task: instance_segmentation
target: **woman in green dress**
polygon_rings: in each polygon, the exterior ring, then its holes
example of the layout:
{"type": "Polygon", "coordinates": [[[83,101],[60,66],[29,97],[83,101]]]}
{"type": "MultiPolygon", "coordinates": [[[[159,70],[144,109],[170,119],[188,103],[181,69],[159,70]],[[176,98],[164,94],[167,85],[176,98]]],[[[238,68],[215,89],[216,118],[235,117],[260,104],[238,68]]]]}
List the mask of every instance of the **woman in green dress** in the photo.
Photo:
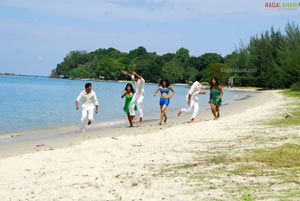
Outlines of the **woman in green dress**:
{"type": "MultiPolygon", "coordinates": [[[[133,127],[133,124],[134,118],[130,116],[129,109],[131,101],[135,92],[135,91],[131,83],[127,83],[127,84],[122,94],[121,98],[124,98],[125,96],[125,103],[123,109],[126,114],[127,114],[128,120],[130,124],[130,127],[133,127]]],[[[133,108],[136,110],[137,110],[137,107],[133,108]]]]}
{"type": "Polygon", "coordinates": [[[213,116],[214,116],[214,120],[217,120],[220,116],[220,107],[222,103],[222,98],[223,94],[222,87],[220,83],[216,77],[212,77],[212,78],[210,82],[210,98],[209,102],[213,116]]]}

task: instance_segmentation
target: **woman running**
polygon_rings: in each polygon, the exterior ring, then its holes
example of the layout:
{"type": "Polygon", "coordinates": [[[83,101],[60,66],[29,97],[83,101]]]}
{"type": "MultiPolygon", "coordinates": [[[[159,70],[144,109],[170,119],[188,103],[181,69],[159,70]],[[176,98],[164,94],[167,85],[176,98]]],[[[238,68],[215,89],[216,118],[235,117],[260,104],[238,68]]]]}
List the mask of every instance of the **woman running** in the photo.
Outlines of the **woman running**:
{"type": "MultiPolygon", "coordinates": [[[[130,124],[130,127],[133,127],[133,123],[134,117],[131,116],[129,110],[130,104],[132,100],[133,96],[135,92],[134,88],[133,88],[132,84],[128,83],[125,88],[122,94],[121,98],[124,98],[125,96],[125,103],[123,109],[126,114],[127,114],[128,120],[130,124]]],[[[137,110],[137,109],[136,105],[134,109],[137,110]]]]}
{"type": "Polygon", "coordinates": [[[170,102],[170,99],[174,96],[175,92],[173,88],[170,85],[169,81],[164,79],[160,82],[158,89],[154,92],[153,96],[154,95],[155,97],[159,90],[161,92],[160,105],[161,113],[160,117],[160,121],[159,124],[162,125],[163,117],[164,119],[164,123],[168,122],[167,121],[167,119],[166,110],[170,102]],[[169,96],[169,91],[173,92],[171,96],[169,96]]]}
{"type": "Polygon", "coordinates": [[[221,99],[223,95],[222,87],[220,83],[216,77],[212,77],[211,81],[210,82],[210,98],[209,102],[213,116],[214,116],[214,120],[217,120],[220,116],[220,107],[222,103],[222,99],[221,99]]]}
{"type": "Polygon", "coordinates": [[[138,109],[137,111],[139,116],[139,122],[138,126],[141,126],[143,122],[143,106],[145,90],[144,89],[145,81],[142,76],[136,73],[137,72],[132,72],[132,74],[128,73],[127,71],[123,71],[123,74],[128,76],[132,78],[131,79],[135,81],[136,86],[136,90],[130,104],[129,111],[130,115],[132,118],[133,120],[135,117],[135,113],[134,109],[136,105],[138,109]]]}

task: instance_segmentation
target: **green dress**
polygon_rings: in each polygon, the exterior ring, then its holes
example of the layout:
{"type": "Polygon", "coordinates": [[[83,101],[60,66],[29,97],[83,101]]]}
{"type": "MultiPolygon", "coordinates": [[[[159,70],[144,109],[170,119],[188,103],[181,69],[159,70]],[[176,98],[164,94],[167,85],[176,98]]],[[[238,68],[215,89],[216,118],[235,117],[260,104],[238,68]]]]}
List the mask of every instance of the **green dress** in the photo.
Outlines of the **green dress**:
{"type": "Polygon", "coordinates": [[[220,99],[217,103],[216,100],[220,95],[220,90],[218,89],[213,89],[215,88],[211,89],[211,97],[209,102],[215,105],[221,106],[222,102],[222,101],[221,97],[220,99]]]}
{"type": "MultiPolygon", "coordinates": [[[[133,94],[131,95],[126,94],[125,97],[125,104],[123,108],[124,111],[127,115],[129,113],[129,109],[131,101],[133,97],[133,94]]],[[[137,106],[135,106],[134,110],[137,110],[137,106]]]]}

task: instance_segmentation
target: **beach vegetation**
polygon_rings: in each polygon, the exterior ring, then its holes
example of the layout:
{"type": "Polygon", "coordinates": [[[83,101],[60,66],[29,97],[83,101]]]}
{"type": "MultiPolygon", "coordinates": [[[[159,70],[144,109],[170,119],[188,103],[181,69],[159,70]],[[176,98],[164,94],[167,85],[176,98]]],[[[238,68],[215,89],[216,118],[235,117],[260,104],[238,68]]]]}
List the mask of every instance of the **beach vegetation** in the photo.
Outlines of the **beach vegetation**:
{"type": "Polygon", "coordinates": [[[163,77],[169,79],[172,83],[176,82],[181,83],[189,83],[194,80],[197,74],[203,74],[203,81],[207,83],[212,75],[217,76],[222,83],[226,85],[229,78],[234,78],[234,86],[250,86],[274,89],[279,88],[290,88],[295,91],[299,91],[300,89],[300,30],[298,25],[291,22],[286,25],[284,31],[272,27],[268,30],[259,34],[252,36],[247,43],[241,42],[233,52],[227,55],[223,56],[217,53],[205,53],[199,56],[191,55],[188,49],[181,47],[174,53],[167,53],[160,55],[155,52],[149,52],[146,48],[141,46],[128,52],[122,52],[116,49],[112,48],[105,49],[101,48],[90,52],[77,50],[69,52],[61,62],[52,70],[51,77],[78,78],[84,78],[110,80],[122,80],[127,79],[120,71],[125,70],[130,72],[135,71],[143,76],[147,82],[158,82],[163,77]]]}
{"type": "Polygon", "coordinates": [[[267,122],[268,125],[285,127],[288,126],[296,126],[300,125],[300,91],[290,89],[286,89],[281,92],[283,94],[288,98],[290,99],[290,103],[287,108],[286,114],[282,115],[281,117],[267,122]]]}
{"type": "Polygon", "coordinates": [[[241,200],[244,201],[252,201],[253,200],[251,194],[244,194],[243,196],[242,194],[241,200]]]}
{"type": "Polygon", "coordinates": [[[208,161],[214,163],[222,163],[227,162],[228,164],[237,163],[247,163],[237,166],[233,172],[238,173],[243,173],[247,170],[251,170],[256,169],[254,165],[249,163],[261,163],[273,168],[287,168],[300,167],[300,145],[294,144],[283,144],[283,145],[276,147],[267,148],[248,151],[245,155],[241,156],[233,157],[229,155],[225,156],[221,154],[220,157],[214,157],[208,161]],[[227,158],[224,160],[216,160],[216,158],[227,158]]]}
{"type": "Polygon", "coordinates": [[[300,83],[298,82],[299,83],[295,83],[291,85],[291,90],[294,91],[299,91],[300,93],[300,83]]]}

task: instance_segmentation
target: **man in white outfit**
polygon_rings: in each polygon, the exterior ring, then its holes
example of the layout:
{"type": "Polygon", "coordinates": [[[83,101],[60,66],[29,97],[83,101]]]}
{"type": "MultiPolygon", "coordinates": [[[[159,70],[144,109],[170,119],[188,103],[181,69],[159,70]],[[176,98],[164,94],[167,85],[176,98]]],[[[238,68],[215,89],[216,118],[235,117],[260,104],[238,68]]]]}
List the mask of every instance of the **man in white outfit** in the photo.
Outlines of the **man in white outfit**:
{"type": "Polygon", "coordinates": [[[130,104],[129,111],[131,118],[130,117],[131,122],[130,122],[131,124],[135,117],[135,114],[134,107],[137,106],[137,108],[139,119],[139,127],[143,122],[143,110],[144,92],[145,94],[144,87],[145,81],[142,76],[138,75],[136,72],[132,72],[132,74],[129,73],[125,71],[124,70],[123,74],[131,77],[132,80],[135,80],[136,88],[135,94],[134,95],[132,99],[130,104]]]}
{"type": "Polygon", "coordinates": [[[178,116],[180,116],[182,112],[183,113],[191,113],[193,108],[194,110],[191,117],[191,122],[194,122],[195,117],[198,115],[199,109],[199,103],[198,94],[206,94],[206,92],[201,92],[201,84],[200,82],[202,77],[201,75],[197,75],[196,78],[196,80],[191,87],[186,97],[187,99],[187,103],[189,107],[187,108],[181,108],[179,112],[178,111],[178,116]]]}
{"type": "Polygon", "coordinates": [[[90,83],[86,83],[85,86],[85,90],[82,91],[79,95],[76,100],[76,108],[78,111],[79,107],[79,102],[82,98],[82,108],[81,127],[81,131],[84,132],[85,132],[85,125],[86,117],[88,117],[88,125],[90,125],[94,119],[93,118],[94,108],[95,110],[95,112],[98,113],[98,100],[96,94],[92,89],[92,84],[90,83]]]}

